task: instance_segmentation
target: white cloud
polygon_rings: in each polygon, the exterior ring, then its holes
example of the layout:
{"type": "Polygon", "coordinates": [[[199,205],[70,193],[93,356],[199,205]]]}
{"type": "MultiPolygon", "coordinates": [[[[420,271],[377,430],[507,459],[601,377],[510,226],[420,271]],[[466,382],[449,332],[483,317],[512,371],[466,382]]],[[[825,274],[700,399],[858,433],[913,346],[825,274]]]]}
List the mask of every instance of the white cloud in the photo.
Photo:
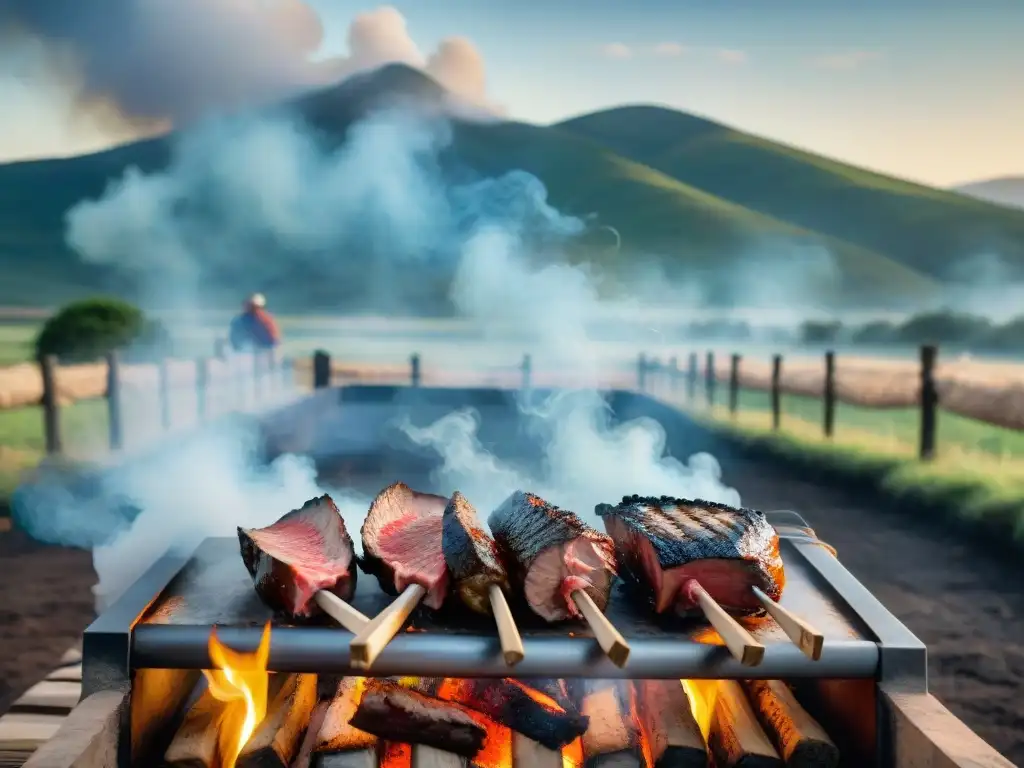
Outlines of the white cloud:
{"type": "Polygon", "coordinates": [[[882,54],[876,51],[860,50],[852,50],[819,57],[811,61],[814,66],[825,69],[847,71],[855,70],[868,63],[882,59],[882,54]]]}
{"type": "Polygon", "coordinates": [[[683,45],[677,42],[671,42],[667,41],[654,45],[653,52],[655,56],[669,58],[678,57],[684,54],[686,49],[683,45]]]}
{"type": "Polygon", "coordinates": [[[622,60],[632,58],[633,52],[631,48],[623,43],[619,42],[613,42],[602,46],[601,51],[602,55],[608,58],[622,60]]]}
{"type": "Polygon", "coordinates": [[[0,161],[92,151],[188,122],[198,115],[275,100],[307,88],[327,86],[354,73],[398,61],[424,70],[454,94],[457,108],[492,116],[505,112],[487,98],[485,59],[471,40],[461,37],[446,38],[432,51],[424,51],[412,37],[402,13],[388,5],[356,15],[348,26],[346,55],[324,59],[317,56],[324,35],[315,8],[304,0],[174,0],[170,2],[115,0],[81,2],[74,15],[47,13],[40,3],[6,4],[0,0],[0,28],[7,36],[0,40],[0,100],[15,107],[0,123],[0,161]]]}
{"type": "Polygon", "coordinates": [[[744,51],[733,49],[720,49],[715,52],[718,60],[728,64],[737,65],[746,63],[747,59],[747,55],[744,51]]]}

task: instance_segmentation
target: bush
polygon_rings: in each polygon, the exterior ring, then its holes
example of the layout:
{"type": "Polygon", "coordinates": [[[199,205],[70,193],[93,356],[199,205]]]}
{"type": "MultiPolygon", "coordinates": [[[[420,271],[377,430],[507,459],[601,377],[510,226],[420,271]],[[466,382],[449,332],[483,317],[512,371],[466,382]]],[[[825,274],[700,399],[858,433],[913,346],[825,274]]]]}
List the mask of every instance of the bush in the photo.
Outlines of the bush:
{"type": "Polygon", "coordinates": [[[169,344],[169,334],[159,322],[146,318],[142,311],[129,303],[114,298],[93,298],[69,304],[49,318],[36,338],[35,349],[37,359],[49,355],[56,355],[62,363],[87,362],[94,361],[115,350],[124,352],[128,358],[135,359],[165,353],[169,344]]]}
{"type": "Polygon", "coordinates": [[[800,327],[800,338],[803,343],[808,344],[823,344],[835,342],[843,328],[842,323],[837,321],[804,321],[800,327]]]}

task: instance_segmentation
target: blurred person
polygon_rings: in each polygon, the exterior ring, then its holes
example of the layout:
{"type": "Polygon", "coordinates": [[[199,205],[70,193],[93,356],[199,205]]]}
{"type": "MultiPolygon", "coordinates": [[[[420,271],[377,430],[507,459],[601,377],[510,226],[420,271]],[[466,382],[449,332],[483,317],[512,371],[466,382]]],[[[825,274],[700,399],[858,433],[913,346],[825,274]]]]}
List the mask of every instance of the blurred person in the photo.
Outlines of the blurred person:
{"type": "Polygon", "coordinates": [[[266,300],[263,294],[255,293],[248,297],[243,304],[243,311],[231,321],[229,332],[229,341],[233,351],[258,351],[274,349],[280,344],[280,333],[277,323],[266,309],[266,300]]]}

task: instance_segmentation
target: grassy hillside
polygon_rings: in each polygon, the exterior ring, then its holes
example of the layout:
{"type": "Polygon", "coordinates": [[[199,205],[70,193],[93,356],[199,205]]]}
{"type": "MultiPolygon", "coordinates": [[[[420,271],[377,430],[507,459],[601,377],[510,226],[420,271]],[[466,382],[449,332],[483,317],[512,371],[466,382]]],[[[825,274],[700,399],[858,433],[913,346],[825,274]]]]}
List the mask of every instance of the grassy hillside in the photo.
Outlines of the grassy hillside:
{"type": "MultiPolygon", "coordinates": [[[[821,284],[822,299],[831,302],[840,296],[852,304],[890,305],[901,298],[930,296],[937,288],[933,273],[898,252],[876,248],[862,231],[836,226],[819,230],[785,211],[745,203],[740,197],[720,194],[699,179],[692,182],[677,174],[672,159],[678,150],[676,127],[655,115],[651,119],[606,121],[597,116],[556,128],[513,123],[461,123],[456,125],[453,145],[445,159],[487,175],[521,168],[539,177],[549,189],[551,203],[563,211],[593,217],[596,232],[601,224],[616,228],[622,236],[622,249],[614,254],[608,247],[609,236],[583,238],[573,258],[597,259],[619,274],[635,270],[637,255],[657,255],[672,273],[716,275],[763,260],[767,248],[785,263],[793,243],[825,245],[838,271],[821,284]],[[624,139],[611,129],[620,123],[630,129],[624,139]],[[591,119],[597,119],[595,130],[582,130],[591,119]]],[[[145,172],[162,168],[169,160],[173,139],[155,139],[84,157],[0,166],[0,268],[6,278],[0,282],[0,304],[53,304],[74,295],[99,289],[125,292],[132,288],[122,274],[82,264],[63,242],[64,214],[80,199],[100,196],[108,182],[133,165],[145,172]]],[[[382,104],[400,100],[436,106],[446,95],[434,81],[407,67],[391,66],[301,98],[290,104],[324,135],[340,142],[353,122],[382,104]]],[[[291,309],[332,307],[342,289],[357,294],[361,286],[346,279],[344,286],[321,284],[316,274],[293,272],[294,301],[283,301],[291,309]]],[[[799,200],[816,182],[800,172],[800,164],[777,181],[778,199],[799,200]]],[[[749,177],[740,145],[730,184],[742,186],[749,177]]],[[[911,240],[919,228],[903,218],[899,236],[911,240]]],[[[830,212],[842,220],[850,213],[841,206],[830,212]]],[[[246,277],[246,264],[240,256],[237,274],[246,277]]],[[[891,204],[884,200],[870,203],[878,210],[891,204]]],[[[984,212],[989,207],[962,199],[984,212]]],[[[699,130],[683,144],[700,138],[699,130]]]]}
{"type": "Polygon", "coordinates": [[[916,271],[939,278],[954,276],[965,258],[987,252],[1000,254],[1024,276],[1024,213],[961,195],[887,177],[767,140],[688,114],[655,106],[626,106],[585,115],[559,124],[555,127],[592,139],[621,154],[711,194],[796,225],[863,246],[895,260],[916,271]]]}

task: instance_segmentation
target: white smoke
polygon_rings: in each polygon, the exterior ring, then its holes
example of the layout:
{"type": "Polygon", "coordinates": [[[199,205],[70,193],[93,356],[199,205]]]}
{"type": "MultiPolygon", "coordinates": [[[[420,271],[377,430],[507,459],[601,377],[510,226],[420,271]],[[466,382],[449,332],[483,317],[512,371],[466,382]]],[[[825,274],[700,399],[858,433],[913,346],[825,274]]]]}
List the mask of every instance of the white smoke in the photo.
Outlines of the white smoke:
{"type": "MultiPolygon", "coordinates": [[[[246,272],[285,279],[298,267],[314,267],[326,281],[357,270],[371,275],[381,304],[403,290],[397,277],[411,261],[450,272],[452,304],[484,333],[498,335],[512,322],[523,343],[597,379],[599,352],[586,329],[604,307],[588,270],[557,259],[563,238],[582,232],[585,223],[551,208],[541,181],[522,171],[455,184],[447,182],[437,160],[450,136],[442,124],[403,112],[386,112],[361,122],[341,150],[324,149],[296,122],[282,118],[215,122],[183,139],[168,170],[149,175],[131,169],[98,200],[81,202],[68,216],[68,241],[88,260],[124,263],[150,279],[154,293],[177,293],[179,307],[188,308],[202,264],[230,265],[242,250],[246,272]],[[357,250],[337,247],[357,229],[365,247],[357,250]]],[[[22,493],[15,510],[43,540],[93,547],[102,604],[120,594],[168,547],[186,551],[207,536],[232,535],[236,525],[262,526],[324,491],[310,462],[288,455],[259,470],[252,458],[253,435],[227,427],[161,458],[109,476],[102,496],[128,498],[140,511],[130,524],[95,523],[73,501],[22,493]]],[[[531,475],[504,465],[479,445],[473,414],[456,411],[425,430],[408,429],[409,437],[438,451],[445,464],[439,481],[459,486],[483,511],[516,488],[529,488],[585,515],[597,504],[627,493],[689,495],[738,504],[738,493],[722,484],[718,462],[702,454],[683,462],[665,455],[665,431],[648,419],[613,425],[597,392],[583,391],[552,399],[528,413],[530,428],[543,435],[546,449],[542,468],[531,475]]],[[[342,489],[333,489],[353,534],[358,530],[369,500],[342,489]]]]}

